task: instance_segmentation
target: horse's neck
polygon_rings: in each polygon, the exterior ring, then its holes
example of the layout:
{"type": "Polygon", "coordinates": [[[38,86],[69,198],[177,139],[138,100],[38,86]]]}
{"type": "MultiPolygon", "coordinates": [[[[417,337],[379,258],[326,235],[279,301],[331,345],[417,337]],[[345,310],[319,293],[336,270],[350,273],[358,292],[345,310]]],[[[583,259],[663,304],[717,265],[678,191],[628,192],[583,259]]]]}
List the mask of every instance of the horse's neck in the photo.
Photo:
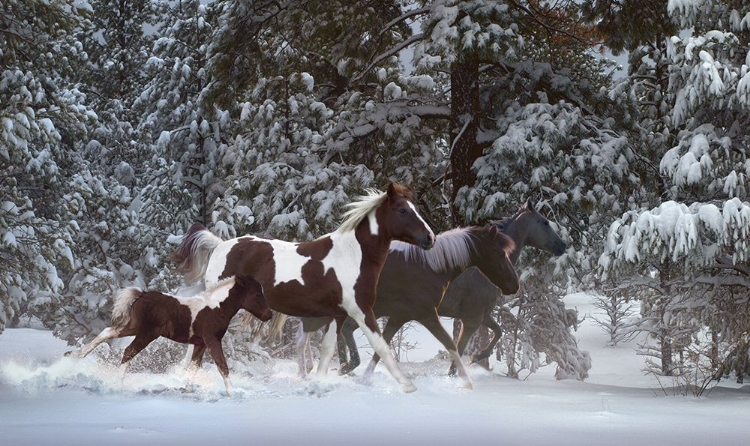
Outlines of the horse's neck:
{"type": "MultiPolygon", "coordinates": [[[[352,244],[358,244],[362,254],[362,260],[363,266],[373,266],[378,272],[381,269],[387,256],[392,238],[388,235],[383,234],[382,228],[376,228],[376,232],[372,230],[368,219],[365,219],[355,230],[351,239],[352,244]]],[[[352,248],[357,248],[353,245],[352,248]]]]}
{"type": "Polygon", "coordinates": [[[515,243],[515,249],[509,254],[509,258],[514,266],[519,257],[522,250],[526,244],[528,232],[528,226],[523,223],[522,213],[511,219],[506,223],[502,232],[509,236],[515,243]]]}

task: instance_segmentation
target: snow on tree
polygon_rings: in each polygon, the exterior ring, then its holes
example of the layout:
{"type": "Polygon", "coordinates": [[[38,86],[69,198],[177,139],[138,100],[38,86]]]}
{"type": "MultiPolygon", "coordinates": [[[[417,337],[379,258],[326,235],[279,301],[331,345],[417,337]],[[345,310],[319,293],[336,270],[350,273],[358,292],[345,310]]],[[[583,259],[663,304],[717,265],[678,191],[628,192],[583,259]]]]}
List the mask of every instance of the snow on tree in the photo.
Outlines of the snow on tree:
{"type": "Polygon", "coordinates": [[[63,286],[60,269],[68,267],[73,263],[74,238],[78,228],[75,221],[71,220],[63,195],[67,187],[69,170],[79,168],[80,141],[85,140],[86,125],[94,116],[85,105],[85,96],[71,83],[72,75],[78,68],[83,54],[80,45],[71,38],[74,29],[90,12],[85,4],[70,4],[31,0],[18,1],[10,0],[0,5],[0,26],[4,31],[0,40],[0,173],[0,187],[2,198],[0,202],[0,277],[0,331],[25,309],[29,297],[48,296],[60,291],[63,286]]]}
{"type": "Polygon", "coordinates": [[[669,1],[666,7],[672,22],[693,29],[691,35],[664,37],[662,58],[668,62],[668,88],[661,90],[671,103],[661,109],[657,126],[642,120],[643,134],[667,134],[651,157],[661,162],[650,170],[660,193],[646,198],[651,205],[625,213],[612,223],[605,252],[600,259],[600,268],[604,275],[617,273],[623,289],[648,288],[641,296],[642,326],[652,333],[656,343],[643,345],[644,353],[653,359],[647,364],[658,373],[669,375],[695,373],[700,369],[708,377],[721,366],[722,357],[743,343],[748,324],[741,315],[747,311],[748,300],[742,297],[742,290],[747,288],[746,220],[747,198],[748,103],[743,92],[747,72],[750,7],[743,2],[669,1]],[[737,297],[727,300],[726,294],[737,297]]]}

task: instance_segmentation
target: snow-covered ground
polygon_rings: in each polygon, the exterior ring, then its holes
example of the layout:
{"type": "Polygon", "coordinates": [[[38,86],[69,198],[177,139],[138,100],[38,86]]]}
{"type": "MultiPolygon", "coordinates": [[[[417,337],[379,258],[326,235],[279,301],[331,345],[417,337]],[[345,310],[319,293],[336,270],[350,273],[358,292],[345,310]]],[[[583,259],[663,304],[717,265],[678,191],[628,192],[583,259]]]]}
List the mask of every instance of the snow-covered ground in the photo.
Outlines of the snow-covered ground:
{"type": "MultiPolygon", "coordinates": [[[[208,364],[193,378],[177,366],[171,374],[130,373],[121,382],[115,369],[98,363],[93,356],[83,359],[61,357],[69,348],[46,331],[30,329],[8,329],[0,337],[0,443],[7,445],[126,445],[130,444],[189,445],[253,444],[258,445],[468,445],[472,444],[511,445],[747,445],[750,439],[750,386],[737,385],[731,380],[724,380],[707,395],[699,398],[664,389],[668,384],[642,373],[642,359],[635,354],[632,343],[615,349],[605,347],[606,336],[588,317],[577,332],[581,347],[591,352],[593,367],[586,382],[555,381],[549,369],[517,381],[472,365],[473,390],[462,389],[460,380],[446,377],[447,360],[432,359],[440,346],[421,330],[411,330],[409,340],[418,344],[402,367],[420,390],[405,395],[381,365],[369,386],[354,377],[338,377],[334,371],[325,378],[298,379],[293,361],[277,361],[231,372],[236,394],[227,398],[222,381],[213,364],[208,364]]],[[[569,307],[577,307],[583,316],[594,311],[589,295],[575,294],[565,299],[569,307]]]]}

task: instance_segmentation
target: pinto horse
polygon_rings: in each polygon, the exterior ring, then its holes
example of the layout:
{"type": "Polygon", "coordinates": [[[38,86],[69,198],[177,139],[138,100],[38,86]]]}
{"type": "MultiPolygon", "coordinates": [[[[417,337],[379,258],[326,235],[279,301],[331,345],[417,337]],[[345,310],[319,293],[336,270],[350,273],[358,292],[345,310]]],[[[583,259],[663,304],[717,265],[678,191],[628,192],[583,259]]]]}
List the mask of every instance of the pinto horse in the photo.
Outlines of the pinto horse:
{"type": "Polygon", "coordinates": [[[150,343],[161,336],[178,342],[191,344],[196,347],[192,356],[192,367],[199,368],[206,348],[214,360],[223,378],[227,394],[231,396],[231,384],[229,380],[229,371],[222,347],[221,341],[233,316],[241,309],[245,309],[263,321],[269,320],[273,315],[264,298],[262,287],[256,280],[248,276],[229,277],[196,296],[187,298],[174,296],[153,291],[146,291],[133,287],[122,290],[115,298],[111,326],[104,329],[94,340],[77,351],[66,352],[65,356],[85,357],[97,346],[107,340],[129,336],[136,337],[125,350],[121,361],[123,373],[131,360],[150,343]]]}
{"type": "MultiPolygon", "coordinates": [[[[434,247],[428,252],[400,242],[393,242],[378,284],[374,312],[376,317],[389,316],[382,335],[387,343],[403,325],[412,320],[420,322],[441,342],[457,365],[459,373],[466,382],[466,387],[472,387],[471,380],[465,369],[453,339],[441,324],[437,309],[441,304],[445,290],[452,281],[469,267],[476,266],[497,286],[507,294],[515,294],[519,288],[519,280],[509,256],[514,249],[514,242],[492,225],[458,228],[438,234],[434,247]]],[[[303,352],[309,333],[319,329],[327,320],[304,318],[301,323],[305,334],[298,338],[298,350],[303,352]]],[[[343,363],[339,373],[347,373],[359,364],[359,357],[352,348],[352,357],[356,357],[356,363],[343,363]]],[[[345,337],[353,337],[352,332],[357,327],[347,320],[343,328],[345,337]]],[[[380,358],[376,352],[364,375],[370,376],[380,358]]],[[[305,363],[304,358],[299,361],[305,363]]]]}
{"type": "Polygon", "coordinates": [[[318,374],[325,375],[332,356],[336,335],[347,316],[352,318],[362,330],[375,351],[382,356],[389,371],[407,393],[417,389],[400,370],[380,332],[372,309],[376,298],[376,286],[392,240],[399,240],[428,250],[435,243],[435,235],[419,214],[412,202],[411,190],[392,182],[385,192],[372,191],[349,205],[342,224],[336,231],[309,242],[296,243],[246,236],[224,241],[199,225],[193,225],[173,256],[179,270],[185,273],[187,282],[204,277],[207,285],[230,275],[249,274],[256,278],[263,286],[266,301],[273,310],[292,316],[333,318],[337,326],[324,339],[318,374]]]}

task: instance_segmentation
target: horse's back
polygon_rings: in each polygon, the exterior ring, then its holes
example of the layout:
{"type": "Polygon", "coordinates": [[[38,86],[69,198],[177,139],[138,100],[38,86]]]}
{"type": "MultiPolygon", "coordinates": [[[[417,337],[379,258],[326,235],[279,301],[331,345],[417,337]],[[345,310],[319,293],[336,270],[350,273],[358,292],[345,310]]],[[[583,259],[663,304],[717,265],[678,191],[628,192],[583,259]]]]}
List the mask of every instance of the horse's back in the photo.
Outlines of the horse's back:
{"type": "Polygon", "coordinates": [[[414,311],[422,309],[429,311],[435,308],[439,303],[443,288],[447,280],[444,275],[434,271],[426,264],[413,260],[407,260],[401,252],[394,251],[389,254],[381,271],[377,287],[377,298],[373,308],[377,316],[391,316],[397,314],[413,314],[419,316],[414,311]]]}
{"type": "Polygon", "coordinates": [[[133,316],[130,323],[136,325],[141,333],[153,333],[170,338],[179,342],[185,342],[189,335],[189,331],[192,321],[191,309],[174,296],[154,291],[147,291],[142,294],[138,300],[133,303],[133,316]]]}

